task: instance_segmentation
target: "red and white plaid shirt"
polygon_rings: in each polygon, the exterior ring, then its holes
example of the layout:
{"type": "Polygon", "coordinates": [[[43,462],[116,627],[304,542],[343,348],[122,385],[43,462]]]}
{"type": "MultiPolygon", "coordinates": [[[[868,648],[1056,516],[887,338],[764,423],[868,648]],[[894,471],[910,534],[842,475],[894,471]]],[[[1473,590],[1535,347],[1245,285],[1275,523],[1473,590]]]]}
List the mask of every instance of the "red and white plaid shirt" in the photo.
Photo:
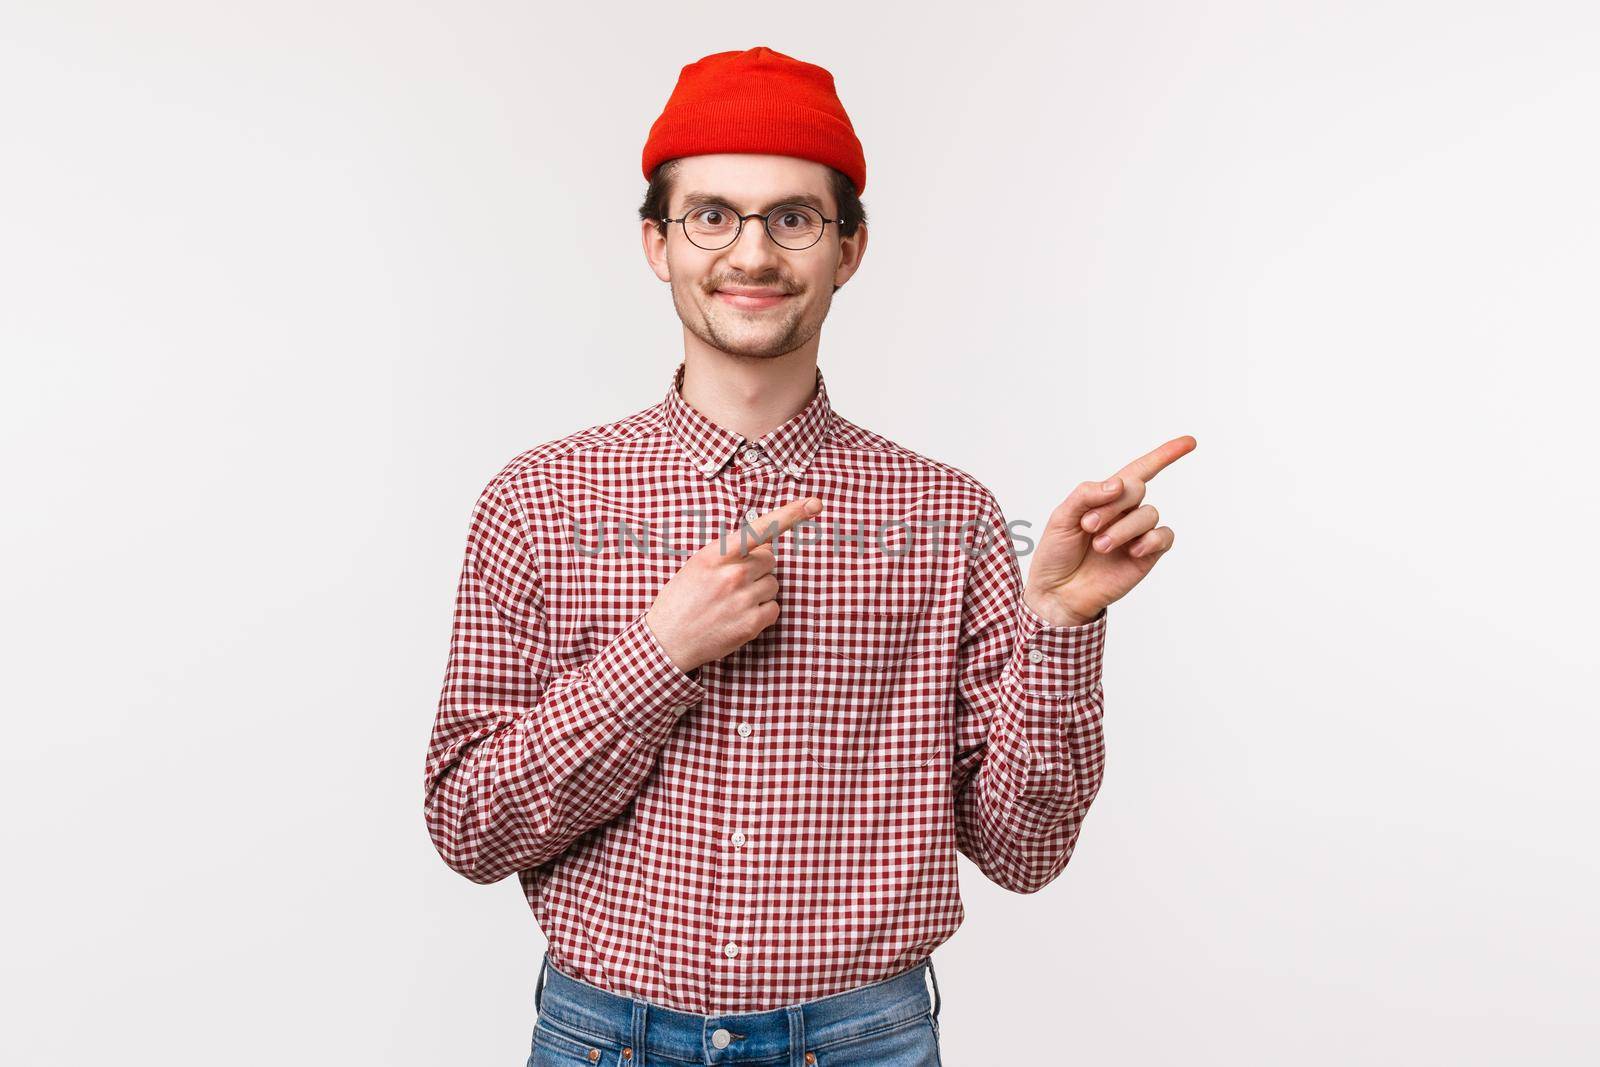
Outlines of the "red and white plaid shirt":
{"type": "Polygon", "coordinates": [[[1002,887],[1027,894],[1054,880],[1068,862],[1103,773],[1101,662],[1107,613],[1079,626],[1054,626],[1028,607],[1006,520],[991,492],[965,471],[920,455],[835,413],[820,373],[808,407],[754,441],[715,424],[681,397],[682,362],[663,401],[622,419],[584,429],[517,454],[482,490],[471,518],[442,693],[425,762],[425,823],[444,862],[471,881],[489,884],[516,872],[557,967],[593,985],[699,1015],[768,1010],[891,977],[924,959],[963,922],[956,850],[1002,887]],[[729,655],[684,673],[670,661],[644,620],[646,609],[686,556],[726,531],[730,550],[748,521],[805,494],[820,497],[824,510],[773,543],[781,613],[775,624],[729,655]]]}

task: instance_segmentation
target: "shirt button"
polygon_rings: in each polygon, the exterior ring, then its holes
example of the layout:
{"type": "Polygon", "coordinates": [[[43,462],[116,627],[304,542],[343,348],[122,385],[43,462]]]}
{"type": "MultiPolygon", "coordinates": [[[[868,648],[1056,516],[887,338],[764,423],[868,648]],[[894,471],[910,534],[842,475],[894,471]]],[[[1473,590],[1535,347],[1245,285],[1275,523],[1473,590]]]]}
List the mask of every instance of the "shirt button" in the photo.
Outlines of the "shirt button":
{"type": "Polygon", "coordinates": [[[745,520],[753,525],[755,521],[761,517],[762,511],[752,507],[745,512],[745,520]]]}
{"type": "Polygon", "coordinates": [[[736,831],[732,834],[730,839],[735,846],[742,846],[746,840],[746,835],[741,831],[736,831]]]}
{"type": "Polygon", "coordinates": [[[1036,664],[1042,662],[1046,658],[1044,653],[1038,649],[1031,649],[1028,654],[1029,661],[1036,664]]]}
{"type": "Polygon", "coordinates": [[[731,1034],[726,1028],[718,1028],[711,1034],[711,1041],[714,1046],[719,1049],[727,1048],[731,1041],[731,1034]]]}
{"type": "Polygon", "coordinates": [[[748,737],[752,731],[750,724],[741,722],[737,725],[737,733],[742,737],[748,737]]]}
{"type": "Polygon", "coordinates": [[[724,952],[727,957],[732,958],[737,956],[739,952],[739,946],[731,942],[724,946],[724,952]]]}

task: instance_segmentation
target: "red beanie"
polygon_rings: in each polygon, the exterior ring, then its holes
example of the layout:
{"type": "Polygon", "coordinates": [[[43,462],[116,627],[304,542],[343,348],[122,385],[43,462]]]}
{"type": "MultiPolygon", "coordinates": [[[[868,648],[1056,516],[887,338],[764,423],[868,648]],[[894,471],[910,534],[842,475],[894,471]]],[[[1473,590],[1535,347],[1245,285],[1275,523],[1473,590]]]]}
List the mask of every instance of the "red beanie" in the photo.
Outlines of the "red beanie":
{"type": "Polygon", "coordinates": [[[835,168],[850,177],[859,196],[864,190],[866,175],[863,151],[849,118],[836,94],[832,74],[820,66],[800,61],[764,46],[708,55],[684,67],[663,111],[651,127],[643,153],[643,172],[647,182],[659,163],[683,156],[725,153],[748,153],[786,155],[810,160],[835,168]]]}

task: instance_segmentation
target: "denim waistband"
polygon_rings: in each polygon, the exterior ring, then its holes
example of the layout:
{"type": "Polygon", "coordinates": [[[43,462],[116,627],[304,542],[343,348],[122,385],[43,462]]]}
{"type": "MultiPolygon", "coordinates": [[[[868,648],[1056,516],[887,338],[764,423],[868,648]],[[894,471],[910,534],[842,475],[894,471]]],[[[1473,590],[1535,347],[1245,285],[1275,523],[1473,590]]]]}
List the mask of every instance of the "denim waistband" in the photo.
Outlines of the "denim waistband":
{"type": "Polygon", "coordinates": [[[575,1035],[588,1035],[633,1049],[630,1062],[642,1067],[663,1062],[700,1065],[765,1063],[775,1067],[806,1067],[805,1051],[876,1034],[930,1014],[938,1018],[939,996],[931,956],[892,977],[808,1001],[764,1011],[707,1015],[683,1012],[602,989],[562,972],[545,953],[535,994],[537,1013],[575,1035]],[[726,1045],[718,1047],[718,1031],[725,1031],[726,1045]]]}

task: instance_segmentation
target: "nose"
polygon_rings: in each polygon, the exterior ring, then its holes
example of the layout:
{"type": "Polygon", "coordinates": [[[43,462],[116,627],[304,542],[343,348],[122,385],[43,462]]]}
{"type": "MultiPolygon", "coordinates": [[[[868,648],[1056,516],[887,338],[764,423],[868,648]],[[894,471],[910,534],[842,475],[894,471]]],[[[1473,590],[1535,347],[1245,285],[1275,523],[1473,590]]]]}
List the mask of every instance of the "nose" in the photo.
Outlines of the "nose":
{"type": "Polygon", "coordinates": [[[776,266],[781,263],[781,249],[766,233],[762,219],[750,218],[745,221],[738,238],[725,254],[728,263],[739,270],[744,276],[752,279],[764,277],[776,266]]]}

